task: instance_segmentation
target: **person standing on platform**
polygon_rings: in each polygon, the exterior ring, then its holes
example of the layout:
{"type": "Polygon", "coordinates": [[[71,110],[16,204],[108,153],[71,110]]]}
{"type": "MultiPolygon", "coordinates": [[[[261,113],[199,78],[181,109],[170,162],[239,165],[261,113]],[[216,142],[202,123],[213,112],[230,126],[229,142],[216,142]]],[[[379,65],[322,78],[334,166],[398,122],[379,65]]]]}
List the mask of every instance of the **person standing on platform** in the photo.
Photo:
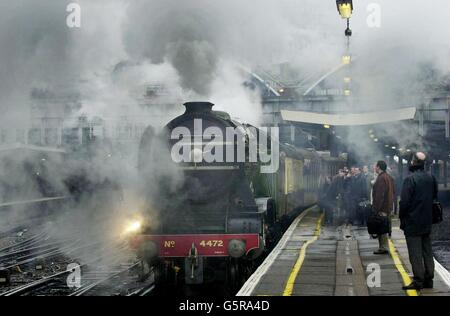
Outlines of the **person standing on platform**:
{"type": "MultiPolygon", "coordinates": [[[[373,211],[381,216],[385,216],[389,218],[391,213],[393,209],[394,193],[394,182],[391,176],[386,173],[387,167],[386,162],[379,160],[375,166],[375,171],[378,175],[375,182],[373,187],[372,194],[373,211]]],[[[388,234],[383,234],[378,236],[379,244],[379,249],[373,252],[375,254],[388,254],[388,234]]]]}
{"type": "Polygon", "coordinates": [[[351,172],[348,168],[344,168],[344,174],[342,186],[343,207],[343,211],[346,224],[349,224],[351,221],[353,207],[352,209],[352,198],[351,194],[352,182],[352,176],[351,172]]]}
{"type": "MultiPolygon", "coordinates": [[[[333,190],[331,177],[326,177],[321,179],[320,202],[320,206],[323,210],[325,215],[325,222],[326,224],[330,224],[332,223],[333,201],[332,196],[331,198],[330,194],[333,190]]],[[[335,201],[335,196],[334,199],[335,201]]]]}
{"type": "Polygon", "coordinates": [[[370,192],[367,186],[367,181],[366,176],[362,173],[360,168],[358,166],[355,170],[355,174],[353,184],[354,188],[353,190],[356,207],[354,225],[366,225],[366,206],[369,202],[369,194],[370,192]]]}
{"type": "Polygon", "coordinates": [[[414,155],[409,169],[413,173],[404,179],[401,195],[399,216],[401,224],[400,227],[404,232],[408,248],[409,258],[412,268],[414,276],[413,281],[410,285],[402,287],[406,290],[411,289],[419,290],[423,288],[433,288],[434,268],[434,261],[430,236],[432,227],[433,217],[433,202],[437,200],[438,190],[438,185],[436,179],[431,175],[425,172],[425,168],[426,154],[419,152],[414,155]]]}
{"type": "Polygon", "coordinates": [[[373,178],[373,174],[370,173],[369,168],[366,164],[364,167],[363,165],[363,176],[366,182],[366,189],[368,193],[369,199],[370,199],[372,187],[372,183],[371,182],[373,178]]]}

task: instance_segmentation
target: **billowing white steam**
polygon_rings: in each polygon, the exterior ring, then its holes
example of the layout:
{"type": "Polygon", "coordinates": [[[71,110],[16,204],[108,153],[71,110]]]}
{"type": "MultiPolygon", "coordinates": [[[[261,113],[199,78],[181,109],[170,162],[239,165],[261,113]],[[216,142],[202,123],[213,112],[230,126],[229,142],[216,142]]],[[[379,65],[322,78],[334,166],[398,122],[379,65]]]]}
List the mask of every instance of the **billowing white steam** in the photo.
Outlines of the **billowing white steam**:
{"type": "MultiPolygon", "coordinates": [[[[180,103],[191,100],[207,100],[216,103],[216,109],[229,111],[231,115],[256,124],[260,122],[261,102],[258,92],[247,89],[242,83],[249,78],[241,69],[255,69],[259,66],[288,62],[300,75],[318,77],[340,62],[344,47],[344,22],[338,15],[334,1],[294,0],[209,1],[205,0],[79,0],[82,10],[82,25],[80,29],[71,29],[66,26],[66,5],[71,1],[39,0],[1,1],[0,8],[0,122],[2,128],[30,127],[30,91],[35,88],[57,94],[67,90],[79,95],[79,108],[69,115],[75,117],[83,113],[90,117],[97,116],[119,121],[126,116],[141,123],[160,126],[168,120],[168,111],[178,112],[184,109],[168,109],[162,100],[158,108],[143,108],[136,96],[142,96],[146,84],[161,84],[169,89],[171,101],[180,103]]],[[[415,105],[417,91],[426,80],[423,69],[432,69],[437,77],[450,73],[448,30],[449,26],[450,4],[447,0],[377,0],[381,8],[381,28],[369,28],[366,22],[369,12],[365,11],[371,0],[356,0],[352,27],[354,34],[351,43],[352,54],[361,56],[352,74],[359,90],[354,92],[367,102],[358,104],[354,110],[374,110],[385,107],[415,105]]],[[[129,155],[130,159],[121,159],[119,154],[106,164],[102,162],[90,167],[96,171],[95,180],[111,178],[134,192],[141,186],[135,173],[136,155],[129,155]]],[[[98,204],[77,207],[83,215],[77,223],[89,225],[92,211],[98,212],[98,204]]],[[[62,100],[49,106],[49,116],[53,111],[64,112],[66,105],[62,100]]],[[[361,134],[355,128],[348,140],[358,142],[361,134]]],[[[402,144],[410,141],[393,130],[392,135],[402,144]]],[[[139,207],[140,203],[128,203],[130,212],[139,207]]],[[[361,152],[370,150],[370,145],[359,144],[361,152]]],[[[136,151],[136,146],[126,149],[136,151]]]]}

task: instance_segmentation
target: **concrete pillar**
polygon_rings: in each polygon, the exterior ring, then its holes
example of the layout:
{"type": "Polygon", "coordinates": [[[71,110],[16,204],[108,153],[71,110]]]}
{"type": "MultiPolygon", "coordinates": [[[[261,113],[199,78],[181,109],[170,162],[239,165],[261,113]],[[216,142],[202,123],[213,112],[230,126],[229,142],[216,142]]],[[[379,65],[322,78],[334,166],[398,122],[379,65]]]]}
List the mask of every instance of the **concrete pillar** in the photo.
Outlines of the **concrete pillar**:
{"type": "MultiPolygon", "coordinates": [[[[398,166],[398,180],[401,185],[403,182],[403,159],[400,155],[399,157],[398,166]]],[[[399,192],[398,193],[399,195],[399,192]]]]}
{"type": "Polygon", "coordinates": [[[83,137],[82,129],[82,125],[80,124],[78,128],[78,139],[80,146],[83,142],[83,138],[82,135],[83,137]]]}
{"type": "Polygon", "coordinates": [[[41,119],[40,136],[40,145],[42,146],[46,145],[45,142],[45,133],[46,125],[44,119],[41,119]]]}
{"type": "Polygon", "coordinates": [[[445,138],[448,139],[450,138],[450,123],[449,114],[449,110],[446,110],[445,113],[445,138]]]}
{"type": "Polygon", "coordinates": [[[448,177],[448,169],[447,160],[445,160],[443,161],[443,165],[444,171],[443,169],[444,181],[444,187],[447,188],[448,184],[447,185],[448,179],[447,181],[448,177]]]}
{"type": "Polygon", "coordinates": [[[420,111],[419,109],[419,134],[420,136],[424,136],[424,112],[423,107],[420,111]]]}

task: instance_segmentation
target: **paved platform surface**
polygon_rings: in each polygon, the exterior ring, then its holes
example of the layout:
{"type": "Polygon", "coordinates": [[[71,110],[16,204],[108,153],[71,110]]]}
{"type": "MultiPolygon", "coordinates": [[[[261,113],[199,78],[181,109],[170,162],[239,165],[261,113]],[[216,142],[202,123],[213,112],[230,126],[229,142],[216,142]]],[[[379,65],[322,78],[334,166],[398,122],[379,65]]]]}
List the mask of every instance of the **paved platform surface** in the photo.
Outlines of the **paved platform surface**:
{"type": "Polygon", "coordinates": [[[414,296],[418,295],[429,296],[450,296],[450,273],[437,263],[434,284],[435,288],[419,291],[402,291],[402,285],[410,283],[412,277],[405,240],[402,232],[398,227],[398,221],[394,219],[392,235],[390,242],[390,252],[386,255],[376,255],[372,252],[378,248],[378,240],[370,238],[365,227],[339,226],[323,226],[323,214],[317,206],[303,212],[292,224],[273,251],[240,290],[238,295],[247,296],[404,296],[414,296]]]}

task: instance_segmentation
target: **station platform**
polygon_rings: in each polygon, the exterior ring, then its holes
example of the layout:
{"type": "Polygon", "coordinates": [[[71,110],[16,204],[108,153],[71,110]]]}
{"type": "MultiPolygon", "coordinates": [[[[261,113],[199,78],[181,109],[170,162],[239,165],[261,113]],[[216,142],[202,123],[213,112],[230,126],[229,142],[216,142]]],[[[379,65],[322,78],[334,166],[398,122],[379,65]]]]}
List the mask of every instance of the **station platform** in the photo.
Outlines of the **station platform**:
{"type": "Polygon", "coordinates": [[[278,244],[240,290],[237,296],[419,296],[450,296],[450,273],[435,260],[436,266],[434,285],[434,289],[426,289],[419,291],[412,290],[406,291],[402,290],[402,286],[411,282],[412,276],[405,239],[400,229],[398,220],[393,219],[392,237],[389,242],[390,248],[389,254],[383,255],[376,255],[372,252],[378,248],[378,240],[370,238],[365,227],[353,227],[349,225],[336,227],[323,225],[323,215],[319,207],[313,207],[306,210],[295,219],[278,244]]]}

